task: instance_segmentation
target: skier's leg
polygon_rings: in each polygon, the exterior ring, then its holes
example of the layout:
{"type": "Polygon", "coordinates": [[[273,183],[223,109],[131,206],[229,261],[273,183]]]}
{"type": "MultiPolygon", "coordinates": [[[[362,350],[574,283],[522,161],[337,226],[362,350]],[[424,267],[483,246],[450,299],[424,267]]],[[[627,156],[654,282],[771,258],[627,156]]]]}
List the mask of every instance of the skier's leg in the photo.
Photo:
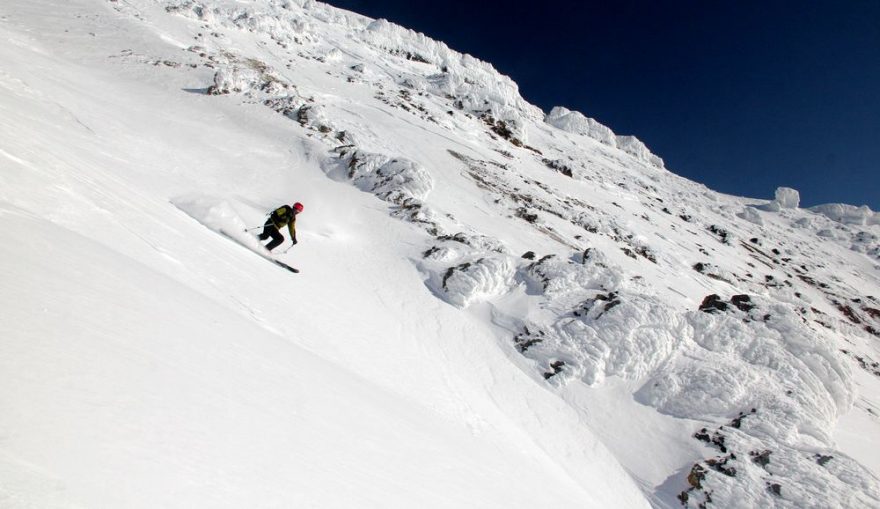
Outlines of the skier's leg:
{"type": "Polygon", "coordinates": [[[259,240],[263,241],[268,239],[271,235],[271,230],[276,229],[274,225],[271,221],[267,221],[264,225],[263,231],[258,236],[259,240]]]}
{"type": "Polygon", "coordinates": [[[265,247],[270,251],[283,243],[284,239],[283,235],[279,231],[278,229],[273,226],[269,231],[268,229],[268,234],[273,239],[265,247]]]}

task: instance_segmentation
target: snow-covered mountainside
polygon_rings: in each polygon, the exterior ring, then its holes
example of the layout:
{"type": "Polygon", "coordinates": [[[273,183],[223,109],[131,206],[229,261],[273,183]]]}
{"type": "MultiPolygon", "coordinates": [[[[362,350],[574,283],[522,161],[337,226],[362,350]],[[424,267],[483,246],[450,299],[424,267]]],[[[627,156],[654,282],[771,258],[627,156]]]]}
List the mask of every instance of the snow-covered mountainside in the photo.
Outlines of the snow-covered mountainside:
{"type": "Polygon", "coordinates": [[[489,65],[412,31],[308,0],[11,0],[0,3],[0,274],[0,507],[880,507],[880,218],[870,209],[836,203],[802,210],[797,191],[780,187],[771,201],[727,196],[675,175],[641,141],[561,106],[546,114],[520,97],[516,84],[489,65]],[[270,263],[250,232],[275,206],[296,201],[306,206],[297,223],[298,245],[273,254],[303,272],[294,275],[270,263]]]}

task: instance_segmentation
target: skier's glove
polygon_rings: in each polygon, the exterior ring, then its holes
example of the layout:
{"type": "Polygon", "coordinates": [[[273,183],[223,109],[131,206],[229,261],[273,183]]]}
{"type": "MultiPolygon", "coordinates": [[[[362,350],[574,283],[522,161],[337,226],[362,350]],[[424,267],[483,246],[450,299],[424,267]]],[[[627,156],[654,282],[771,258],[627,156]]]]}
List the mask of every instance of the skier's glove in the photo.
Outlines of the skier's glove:
{"type": "Polygon", "coordinates": [[[296,238],[293,238],[292,241],[292,245],[296,245],[298,242],[296,238]]]}

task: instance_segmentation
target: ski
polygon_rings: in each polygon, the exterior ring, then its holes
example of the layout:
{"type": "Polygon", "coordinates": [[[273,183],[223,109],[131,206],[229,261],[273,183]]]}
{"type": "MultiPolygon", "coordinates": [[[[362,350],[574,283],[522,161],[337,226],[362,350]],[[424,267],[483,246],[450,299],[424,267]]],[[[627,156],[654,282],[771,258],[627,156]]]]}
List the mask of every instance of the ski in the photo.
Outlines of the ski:
{"type": "Polygon", "coordinates": [[[273,262],[278,265],[293,273],[300,273],[299,269],[290,266],[283,262],[276,260],[272,259],[273,262]]]}
{"type": "Polygon", "coordinates": [[[231,240],[253,253],[292,273],[299,273],[300,270],[287,264],[270,256],[255,250],[250,246],[247,245],[239,239],[236,238],[225,231],[221,229],[216,231],[226,238],[231,240]]]}

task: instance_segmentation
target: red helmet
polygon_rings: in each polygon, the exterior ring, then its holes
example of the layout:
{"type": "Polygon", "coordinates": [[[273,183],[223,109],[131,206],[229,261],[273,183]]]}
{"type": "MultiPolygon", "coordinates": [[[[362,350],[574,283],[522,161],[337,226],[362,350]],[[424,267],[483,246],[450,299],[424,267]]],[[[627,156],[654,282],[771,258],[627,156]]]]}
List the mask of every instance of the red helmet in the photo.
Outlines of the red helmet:
{"type": "Polygon", "coordinates": [[[304,207],[301,203],[297,202],[293,205],[293,207],[297,213],[302,212],[304,207]]]}

